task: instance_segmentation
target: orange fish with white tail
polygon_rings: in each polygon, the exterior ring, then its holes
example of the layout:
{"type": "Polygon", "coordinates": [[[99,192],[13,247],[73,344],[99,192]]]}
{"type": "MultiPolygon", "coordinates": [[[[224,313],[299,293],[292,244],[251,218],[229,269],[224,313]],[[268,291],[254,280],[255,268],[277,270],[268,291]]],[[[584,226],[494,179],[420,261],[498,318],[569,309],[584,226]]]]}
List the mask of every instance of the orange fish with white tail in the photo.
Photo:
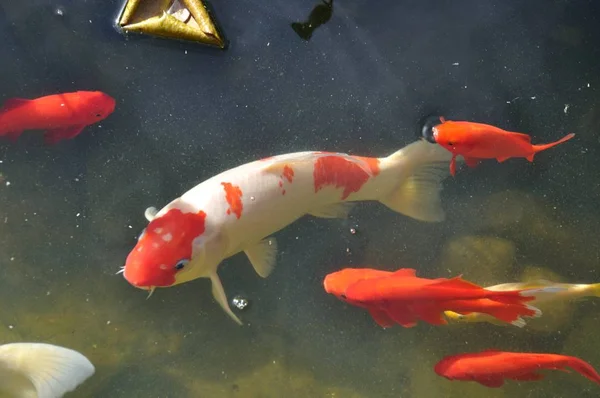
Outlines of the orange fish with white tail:
{"type": "Polygon", "coordinates": [[[370,200],[379,201],[394,211],[421,221],[438,222],[444,219],[440,198],[441,182],[448,174],[446,165],[452,156],[442,148],[420,140],[384,158],[370,158],[330,152],[301,152],[281,155],[259,160],[230,169],[199,184],[158,211],[152,207],[146,210],[146,217],[150,222],[129,255],[122,270],[125,279],[134,286],[151,292],[158,287],[169,287],[203,277],[212,279],[212,295],[232,319],[241,324],[239,318],[231,311],[217,271],[219,264],[228,257],[244,252],[260,277],[267,277],[275,265],[278,246],[273,234],[305,215],[327,218],[345,218],[354,202],[370,200]]]}
{"type": "Polygon", "coordinates": [[[440,117],[441,124],[432,127],[432,137],[425,137],[431,142],[435,142],[450,151],[453,155],[450,164],[450,173],[454,176],[456,172],[456,156],[462,156],[469,167],[475,167],[481,159],[496,159],[499,163],[511,158],[525,158],[532,163],[535,154],[571,139],[576,135],[572,133],[555,142],[546,144],[532,145],[530,135],[506,131],[497,127],[485,124],[462,121],[448,121],[440,117]]]}
{"type": "Polygon", "coordinates": [[[525,303],[535,299],[536,295],[544,293],[548,290],[560,290],[560,288],[550,287],[546,289],[523,289],[498,292],[485,289],[459,277],[431,279],[417,277],[414,269],[405,268],[393,272],[379,271],[371,269],[346,269],[329,274],[324,279],[325,290],[346,302],[367,309],[376,322],[383,327],[389,327],[396,323],[408,328],[416,326],[418,319],[434,325],[443,325],[448,324],[442,315],[444,311],[455,311],[460,313],[459,308],[466,313],[477,312],[486,314],[521,327],[526,324],[521,317],[538,317],[542,314],[539,309],[525,303]]]}
{"type": "Polygon", "coordinates": [[[539,372],[544,369],[555,370],[564,370],[568,366],[595,383],[600,384],[600,376],[590,364],[578,358],[559,354],[506,352],[489,349],[485,351],[448,356],[444,358],[435,365],[434,370],[437,374],[450,380],[473,381],[490,388],[500,388],[506,379],[518,381],[535,381],[542,380],[545,375],[539,372]]]}

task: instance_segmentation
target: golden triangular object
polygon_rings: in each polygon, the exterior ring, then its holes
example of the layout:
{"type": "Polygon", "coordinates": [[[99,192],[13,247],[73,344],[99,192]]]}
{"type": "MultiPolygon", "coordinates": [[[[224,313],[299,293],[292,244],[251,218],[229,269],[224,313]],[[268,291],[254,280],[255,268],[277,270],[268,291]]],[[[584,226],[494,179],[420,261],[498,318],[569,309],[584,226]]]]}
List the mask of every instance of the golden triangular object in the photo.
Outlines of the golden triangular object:
{"type": "Polygon", "coordinates": [[[166,38],[199,42],[205,44],[222,48],[226,48],[226,42],[202,0],[127,0],[117,23],[124,32],[133,32],[166,38]]]}

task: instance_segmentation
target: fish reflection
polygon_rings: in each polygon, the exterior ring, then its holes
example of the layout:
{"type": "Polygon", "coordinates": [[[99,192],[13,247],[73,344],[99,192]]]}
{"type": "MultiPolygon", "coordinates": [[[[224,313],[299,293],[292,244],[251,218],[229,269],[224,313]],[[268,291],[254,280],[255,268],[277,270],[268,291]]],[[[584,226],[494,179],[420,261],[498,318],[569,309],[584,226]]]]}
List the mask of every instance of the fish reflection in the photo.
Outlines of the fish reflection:
{"type": "Polygon", "coordinates": [[[322,2],[314,7],[309,16],[307,22],[295,22],[291,24],[292,29],[304,40],[309,41],[315,29],[329,21],[333,12],[333,0],[322,0],[322,2]]]}

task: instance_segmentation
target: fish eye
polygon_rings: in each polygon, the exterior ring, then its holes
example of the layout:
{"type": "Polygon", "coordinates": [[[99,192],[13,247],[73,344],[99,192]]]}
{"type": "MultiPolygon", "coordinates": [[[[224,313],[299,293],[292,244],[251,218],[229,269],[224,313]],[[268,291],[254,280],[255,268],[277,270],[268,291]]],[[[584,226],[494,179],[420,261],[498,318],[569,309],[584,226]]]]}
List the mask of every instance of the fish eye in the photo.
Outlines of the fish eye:
{"type": "Polygon", "coordinates": [[[433,132],[433,128],[441,124],[439,115],[428,115],[421,119],[419,123],[419,135],[427,141],[431,143],[436,143],[433,132]]]}
{"type": "Polygon", "coordinates": [[[448,145],[453,146],[457,143],[450,141],[449,142],[448,140],[448,145]]]}
{"type": "Polygon", "coordinates": [[[347,299],[346,295],[345,294],[341,294],[340,297],[343,299],[347,299]]]}
{"type": "Polygon", "coordinates": [[[96,117],[100,117],[103,115],[99,113],[98,114],[97,112],[96,117]]]}
{"type": "Polygon", "coordinates": [[[185,266],[189,261],[190,260],[185,259],[181,259],[176,263],[174,267],[176,270],[180,270],[184,268],[185,266]]]}

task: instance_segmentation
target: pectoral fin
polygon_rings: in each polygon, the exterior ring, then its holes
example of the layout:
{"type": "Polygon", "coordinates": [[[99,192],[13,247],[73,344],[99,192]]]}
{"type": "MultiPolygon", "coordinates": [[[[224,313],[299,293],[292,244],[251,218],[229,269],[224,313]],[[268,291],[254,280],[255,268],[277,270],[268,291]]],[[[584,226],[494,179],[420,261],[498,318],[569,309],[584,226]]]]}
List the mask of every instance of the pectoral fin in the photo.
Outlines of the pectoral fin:
{"type": "Polygon", "coordinates": [[[74,138],[76,136],[87,126],[83,125],[77,125],[75,126],[71,126],[64,128],[60,128],[49,130],[44,133],[44,142],[48,145],[52,145],[57,143],[62,140],[74,138]]]}
{"type": "Polygon", "coordinates": [[[225,292],[219,277],[216,272],[210,275],[210,279],[212,283],[212,294],[214,298],[217,302],[223,309],[234,321],[240,325],[244,325],[243,324],[240,319],[234,314],[230,308],[225,292]]]}
{"type": "Polygon", "coordinates": [[[355,204],[350,202],[342,202],[324,206],[308,213],[316,217],[327,218],[339,218],[343,219],[347,218],[349,213],[355,204]]]}
{"type": "Polygon", "coordinates": [[[499,163],[501,163],[509,159],[511,157],[500,157],[496,158],[499,163]]]}
{"type": "Polygon", "coordinates": [[[501,387],[504,383],[504,380],[501,378],[489,378],[487,379],[475,379],[474,381],[478,382],[484,386],[492,388],[497,388],[501,387]]]}
{"type": "Polygon", "coordinates": [[[265,279],[272,271],[276,263],[277,249],[277,243],[276,239],[272,237],[268,237],[251,247],[244,250],[245,253],[258,275],[265,279]]]}

